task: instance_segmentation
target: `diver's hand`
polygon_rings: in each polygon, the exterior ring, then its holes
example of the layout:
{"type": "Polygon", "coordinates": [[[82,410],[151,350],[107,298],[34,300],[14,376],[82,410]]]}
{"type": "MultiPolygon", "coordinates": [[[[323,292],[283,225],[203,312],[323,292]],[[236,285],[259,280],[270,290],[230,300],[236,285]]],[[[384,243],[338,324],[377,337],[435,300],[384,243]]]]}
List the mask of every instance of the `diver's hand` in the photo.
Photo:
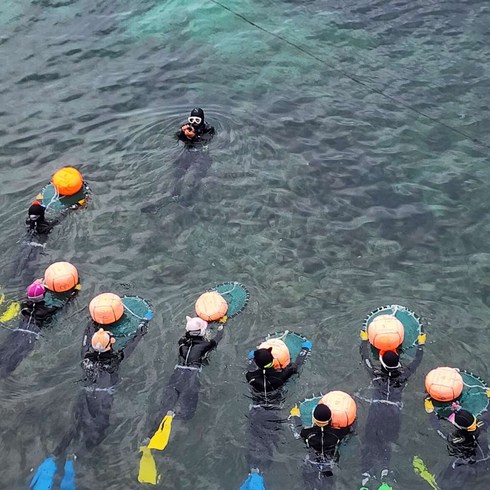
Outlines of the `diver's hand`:
{"type": "Polygon", "coordinates": [[[312,342],[307,340],[301,344],[301,349],[308,350],[306,351],[311,351],[312,347],[312,342]]]}
{"type": "Polygon", "coordinates": [[[146,334],[148,331],[148,324],[149,320],[146,320],[146,319],[142,321],[139,326],[139,334],[142,336],[146,335],[146,334]]]}
{"type": "Polygon", "coordinates": [[[195,137],[196,134],[194,130],[190,124],[183,125],[181,129],[187,138],[191,138],[195,137]]]}

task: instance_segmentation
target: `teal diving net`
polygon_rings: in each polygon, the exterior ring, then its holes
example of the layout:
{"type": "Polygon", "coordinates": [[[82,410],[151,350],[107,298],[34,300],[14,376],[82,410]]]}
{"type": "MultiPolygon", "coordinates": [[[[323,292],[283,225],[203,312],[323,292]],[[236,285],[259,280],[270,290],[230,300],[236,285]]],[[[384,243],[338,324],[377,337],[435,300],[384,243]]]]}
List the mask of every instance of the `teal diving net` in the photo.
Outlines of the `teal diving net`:
{"type": "Polygon", "coordinates": [[[243,285],[237,282],[226,282],[220,284],[211,290],[219,293],[224,298],[228,305],[227,316],[230,319],[237,315],[244,310],[248,303],[249,299],[249,292],[243,285]]]}
{"type": "Polygon", "coordinates": [[[124,312],[122,317],[116,322],[107,327],[108,328],[116,340],[113,348],[115,351],[119,351],[123,349],[131,338],[135,335],[142,321],[150,319],[152,315],[152,309],[150,304],[145,300],[137,296],[123,296],[122,300],[124,307],[124,312]]]}
{"type": "Polygon", "coordinates": [[[78,207],[84,205],[88,195],[88,187],[84,184],[81,190],[75,194],[70,196],[63,196],[58,193],[52,183],[50,183],[41,190],[40,194],[36,198],[46,209],[56,213],[60,213],[73,207],[78,207]]]}
{"type": "Polygon", "coordinates": [[[463,390],[460,396],[455,400],[447,402],[441,402],[431,399],[435,411],[440,418],[448,418],[452,412],[451,405],[455,402],[463,408],[477,416],[487,410],[489,402],[489,389],[485,381],[478,376],[470,372],[464,371],[460,371],[464,383],[463,390]]]}

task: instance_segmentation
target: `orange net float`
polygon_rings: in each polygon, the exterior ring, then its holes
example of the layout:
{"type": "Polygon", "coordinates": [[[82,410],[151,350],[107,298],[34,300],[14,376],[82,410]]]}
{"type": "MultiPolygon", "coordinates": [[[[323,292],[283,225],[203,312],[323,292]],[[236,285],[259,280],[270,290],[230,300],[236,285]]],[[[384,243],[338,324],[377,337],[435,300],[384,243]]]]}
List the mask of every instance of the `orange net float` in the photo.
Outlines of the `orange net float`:
{"type": "Polygon", "coordinates": [[[259,345],[258,349],[267,349],[272,348],[273,364],[273,369],[282,369],[290,364],[290,352],[287,346],[283,340],[277,338],[273,338],[265,341],[259,345]]]}
{"type": "Polygon", "coordinates": [[[368,337],[370,344],[381,351],[395,351],[403,343],[404,337],[404,327],[400,320],[398,320],[394,315],[379,315],[374,318],[368,326],[368,337]]]}
{"type": "Polygon", "coordinates": [[[228,305],[225,299],[217,291],[210,291],[202,294],[195,303],[195,313],[202,319],[209,322],[219,320],[225,316],[228,309],[228,305]]]}
{"type": "Polygon", "coordinates": [[[356,418],[357,412],[357,407],[353,398],[348,394],[342,391],[332,391],[323,396],[319,402],[319,403],[327,405],[330,409],[332,414],[331,425],[334,428],[344,428],[353,424],[356,418]]]}
{"type": "Polygon", "coordinates": [[[452,401],[459,397],[463,391],[464,385],[463,378],[457,369],[449,367],[440,367],[432,370],[428,373],[425,379],[425,388],[430,397],[437,401],[444,402],[452,401]]]}
{"type": "Polygon", "coordinates": [[[92,299],[89,305],[89,309],[90,315],[93,321],[99,324],[106,325],[111,324],[119,320],[123,316],[124,310],[122,299],[117,295],[113,293],[102,293],[92,299]]]}
{"type": "Polygon", "coordinates": [[[47,288],[52,291],[57,293],[66,292],[74,288],[78,284],[79,280],[78,272],[75,266],[68,262],[57,262],[50,265],[46,270],[44,276],[44,282],[47,288]]]}
{"type": "Polygon", "coordinates": [[[81,190],[83,185],[83,179],[81,173],[76,169],[72,167],[63,167],[55,173],[52,179],[52,183],[58,193],[63,196],[70,196],[75,194],[81,190]]]}

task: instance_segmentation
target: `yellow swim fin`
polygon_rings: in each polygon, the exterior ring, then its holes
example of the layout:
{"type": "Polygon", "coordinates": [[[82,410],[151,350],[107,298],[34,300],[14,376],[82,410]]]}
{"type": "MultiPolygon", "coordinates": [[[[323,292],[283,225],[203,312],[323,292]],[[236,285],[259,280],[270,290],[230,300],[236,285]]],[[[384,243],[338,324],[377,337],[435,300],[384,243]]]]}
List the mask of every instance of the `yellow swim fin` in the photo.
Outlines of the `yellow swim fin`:
{"type": "Polygon", "coordinates": [[[20,311],[20,304],[17,302],[11,302],[8,306],[6,310],[0,315],[0,322],[4,323],[9,321],[18,316],[20,311]]]}
{"type": "Polygon", "coordinates": [[[161,476],[157,474],[157,470],[155,461],[151,453],[151,449],[148,447],[140,447],[140,451],[142,454],[139,465],[139,469],[138,480],[141,483],[147,483],[155,485],[159,482],[161,476]]]}
{"type": "Polygon", "coordinates": [[[418,456],[414,456],[413,461],[413,466],[415,473],[419,475],[423,479],[431,486],[433,490],[440,490],[436,482],[434,475],[430,473],[422,459],[418,456]]]}
{"type": "Polygon", "coordinates": [[[168,443],[171,431],[172,422],[173,418],[173,414],[167,413],[163,419],[157,430],[152,437],[147,447],[151,449],[161,450],[160,451],[164,450],[168,443]]]}
{"type": "Polygon", "coordinates": [[[424,400],[424,408],[427,413],[432,413],[434,410],[434,406],[431,399],[428,397],[427,396],[424,400]]]}

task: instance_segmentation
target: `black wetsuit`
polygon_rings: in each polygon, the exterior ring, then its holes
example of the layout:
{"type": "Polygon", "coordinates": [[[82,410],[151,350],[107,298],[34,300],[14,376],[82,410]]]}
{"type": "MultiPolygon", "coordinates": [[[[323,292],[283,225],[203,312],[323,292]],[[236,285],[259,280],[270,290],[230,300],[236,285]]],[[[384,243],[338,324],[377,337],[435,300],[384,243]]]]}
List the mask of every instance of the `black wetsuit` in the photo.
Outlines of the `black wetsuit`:
{"type": "Polygon", "coordinates": [[[488,444],[487,429],[490,422],[490,412],[486,411],[479,419],[484,424],[472,432],[470,432],[456,428],[453,433],[447,433],[443,432],[440,420],[434,412],[431,421],[433,427],[437,430],[438,434],[447,441],[447,448],[449,453],[454,459],[449,465],[437,482],[442,490],[458,490],[464,488],[476,488],[477,482],[483,485],[486,481],[486,488],[490,487],[490,449],[488,444]]]}
{"type": "Polygon", "coordinates": [[[296,438],[302,438],[310,451],[305,458],[305,463],[303,467],[303,478],[307,489],[328,489],[333,488],[334,481],[333,476],[333,467],[337,464],[339,459],[338,448],[343,438],[350,434],[351,430],[351,426],[344,428],[332,428],[331,426],[321,427],[316,426],[308,427],[302,427],[301,417],[295,416],[292,419],[292,424],[293,432],[296,438]]]}
{"type": "MultiPolygon", "coordinates": [[[[40,335],[41,329],[47,325],[55,313],[65,305],[47,306],[44,300],[37,302],[26,300],[21,303],[21,314],[18,327],[13,332],[8,335],[7,339],[0,348],[0,376],[5,377],[12,373],[28,355],[34,349],[34,342],[40,335]]],[[[78,290],[74,289],[72,294],[74,295],[78,290]]]]}
{"type": "Polygon", "coordinates": [[[40,217],[36,220],[32,220],[29,218],[26,219],[26,227],[29,234],[33,237],[37,237],[49,234],[52,230],[60,221],[59,218],[49,222],[44,218],[40,217]]]}
{"type": "Polygon", "coordinates": [[[249,421],[248,428],[248,449],[247,456],[249,467],[264,470],[268,468],[274,459],[274,452],[279,443],[279,435],[285,420],[282,413],[282,405],[285,394],[283,389],[285,384],[294,374],[298,373],[309,351],[308,349],[302,349],[296,359],[282,370],[273,368],[263,369],[257,369],[253,361],[249,364],[255,368],[246,373],[246,379],[251,389],[252,399],[248,416],[249,421]]]}
{"type": "Polygon", "coordinates": [[[63,453],[74,438],[79,445],[79,449],[84,447],[90,451],[102,441],[110,424],[110,415],[116,386],[119,380],[119,369],[121,362],[131,354],[140,340],[147,331],[148,320],[142,320],[137,332],[121,351],[109,351],[101,353],[93,351],[91,344],[91,339],[101,326],[110,332],[110,325],[103,326],[91,321],[85,331],[82,346],[82,360],[81,365],[84,374],[83,387],[74,410],[74,424],[54,453],[56,455],[63,453]]]}
{"type": "Polygon", "coordinates": [[[302,356],[298,356],[297,362],[292,362],[283,369],[276,369],[272,368],[262,369],[256,369],[246,373],[246,378],[252,391],[254,402],[264,405],[271,403],[274,404],[276,398],[281,402],[282,393],[279,391],[291,376],[298,372],[306,354],[302,356]]]}
{"type": "Polygon", "coordinates": [[[365,428],[364,437],[361,443],[361,462],[362,472],[373,477],[377,471],[388,469],[391,457],[392,444],[397,442],[401,424],[402,394],[410,376],[414,373],[422,360],[423,352],[422,347],[418,348],[414,360],[407,366],[388,371],[382,367],[377,368],[372,365],[369,354],[371,347],[368,341],[363,341],[360,348],[360,352],[363,363],[372,377],[371,385],[373,390],[372,396],[368,401],[370,405],[365,428]]]}
{"type": "Polygon", "coordinates": [[[170,410],[174,412],[176,417],[184,420],[188,420],[192,418],[196,410],[199,396],[200,385],[199,374],[203,364],[209,352],[216,348],[224,333],[223,328],[217,332],[213,339],[207,340],[201,336],[192,336],[188,333],[178,341],[179,351],[178,363],[175,367],[173,372],[168,382],[163,391],[161,406],[158,414],[158,418],[151,421],[152,426],[155,431],[162,418],[170,410]]]}

